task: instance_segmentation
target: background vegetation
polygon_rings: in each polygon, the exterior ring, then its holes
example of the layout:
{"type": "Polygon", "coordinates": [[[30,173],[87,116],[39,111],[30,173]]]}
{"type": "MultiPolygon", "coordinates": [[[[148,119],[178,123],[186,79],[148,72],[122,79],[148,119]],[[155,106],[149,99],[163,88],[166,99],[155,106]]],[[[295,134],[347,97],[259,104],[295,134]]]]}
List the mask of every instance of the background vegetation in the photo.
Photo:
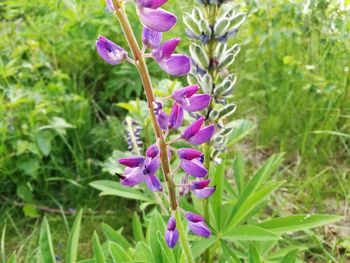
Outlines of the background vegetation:
{"type": "MultiPolygon", "coordinates": [[[[124,137],[124,110],[116,103],[143,98],[142,87],[134,69],[125,64],[121,67],[110,67],[97,56],[94,44],[98,34],[109,36],[122,46],[126,45],[119,28],[113,17],[103,12],[104,1],[45,0],[25,1],[4,0],[0,4],[0,180],[0,226],[6,226],[6,252],[17,250],[24,260],[27,251],[35,249],[42,215],[46,214],[50,223],[54,239],[64,247],[72,213],[83,206],[87,212],[82,222],[83,234],[90,237],[94,229],[100,230],[103,221],[117,228],[123,226],[130,232],[129,222],[134,210],[134,203],[120,198],[98,197],[98,193],[87,184],[96,179],[117,179],[107,172],[113,151],[127,149],[124,137]]],[[[266,214],[275,215],[312,212],[345,215],[345,221],[314,234],[310,232],[308,242],[312,243],[312,253],[323,255],[315,260],[334,260],[345,263],[350,251],[349,203],[350,195],[350,86],[350,13],[335,0],[283,1],[269,1],[246,0],[237,1],[248,14],[247,21],[238,35],[238,41],[242,44],[241,53],[235,65],[239,82],[234,93],[238,109],[236,117],[252,120],[256,128],[247,138],[233,149],[243,151],[249,169],[254,170],[273,152],[286,152],[286,159],[278,176],[287,181],[282,191],[275,195],[266,214]]],[[[191,1],[181,4],[170,0],[166,8],[179,16],[192,7],[191,1]]],[[[180,18],[177,28],[164,38],[181,35],[183,40],[180,48],[186,52],[188,45],[180,18]]],[[[153,64],[152,74],[157,85],[166,76],[153,64]]],[[[85,254],[91,255],[89,240],[83,244],[85,254]]],[[[140,33],[139,23],[135,23],[136,30],[140,33]]]]}

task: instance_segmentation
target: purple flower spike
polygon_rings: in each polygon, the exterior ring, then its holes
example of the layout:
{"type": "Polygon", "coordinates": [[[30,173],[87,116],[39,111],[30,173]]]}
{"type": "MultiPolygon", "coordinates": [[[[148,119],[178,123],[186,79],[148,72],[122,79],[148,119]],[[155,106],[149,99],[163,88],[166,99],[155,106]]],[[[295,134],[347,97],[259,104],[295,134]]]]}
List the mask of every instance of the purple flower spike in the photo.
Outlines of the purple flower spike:
{"type": "Polygon", "coordinates": [[[183,109],[177,104],[175,103],[172,108],[172,110],[170,114],[169,123],[169,128],[172,129],[177,129],[182,125],[184,117],[183,109]]]}
{"type": "Polygon", "coordinates": [[[169,0],[138,0],[137,2],[139,6],[147,7],[150,8],[155,9],[161,6],[169,0]]]}
{"type": "Polygon", "coordinates": [[[146,156],[151,158],[155,158],[159,153],[159,149],[157,145],[156,144],[152,144],[154,145],[149,146],[146,151],[146,156]]]}
{"type": "Polygon", "coordinates": [[[146,176],[145,181],[147,185],[147,186],[151,191],[156,192],[162,191],[162,185],[159,179],[157,179],[159,178],[153,175],[149,175],[151,176],[146,176]]]}
{"type": "Polygon", "coordinates": [[[176,54],[174,55],[173,55],[169,58],[160,62],[159,63],[160,66],[164,71],[173,76],[180,76],[187,75],[191,70],[191,62],[190,58],[186,55],[180,54],[176,54]]]}
{"type": "Polygon", "coordinates": [[[173,216],[169,218],[166,232],[165,233],[165,240],[169,248],[174,248],[176,245],[178,241],[179,237],[179,233],[176,227],[176,222],[174,217],[173,216]]]}
{"type": "Polygon", "coordinates": [[[192,232],[200,236],[208,238],[211,234],[211,232],[209,228],[204,222],[204,218],[199,215],[196,214],[191,212],[186,212],[185,216],[188,221],[188,226],[191,231],[192,232]]]}
{"type": "Polygon", "coordinates": [[[216,190],[216,186],[212,186],[214,187],[206,187],[202,189],[197,190],[193,190],[193,191],[199,199],[200,198],[207,198],[212,195],[215,191],[216,190]]]}
{"type": "Polygon", "coordinates": [[[191,124],[183,131],[182,136],[183,139],[187,140],[187,141],[197,133],[198,133],[201,127],[204,122],[205,118],[203,116],[191,124]]]}
{"type": "Polygon", "coordinates": [[[201,178],[206,176],[208,173],[207,169],[206,169],[201,161],[202,153],[202,152],[189,148],[182,148],[178,150],[178,152],[180,159],[180,167],[189,175],[201,178]]]}
{"type": "Polygon", "coordinates": [[[177,46],[180,41],[180,38],[177,38],[166,41],[165,43],[164,43],[159,47],[153,50],[152,53],[153,58],[158,62],[163,61],[161,60],[167,59],[173,54],[177,46]]]}
{"type": "Polygon", "coordinates": [[[132,168],[138,167],[142,164],[144,163],[145,159],[144,157],[126,157],[128,158],[123,158],[119,159],[119,163],[125,166],[132,168]]]}
{"type": "Polygon", "coordinates": [[[148,28],[144,28],[142,34],[142,41],[144,45],[148,48],[153,49],[158,48],[161,42],[162,38],[162,33],[158,32],[148,28]]]}
{"type": "Polygon", "coordinates": [[[155,9],[144,7],[140,7],[139,9],[139,13],[140,19],[143,25],[146,27],[158,32],[165,32],[169,31],[172,27],[174,27],[177,21],[177,17],[174,15],[164,10],[159,8],[155,9]]]}
{"type": "Polygon", "coordinates": [[[183,109],[189,112],[193,112],[202,110],[207,107],[210,103],[211,98],[210,95],[206,94],[195,94],[199,89],[199,85],[192,85],[175,91],[173,92],[172,97],[183,109]]]}
{"type": "Polygon", "coordinates": [[[210,140],[213,135],[215,130],[214,125],[210,125],[201,129],[193,136],[187,141],[191,143],[191,144],[198,145],[202,144],[210,140]]]}
{"type": "Polygon", "coordinates": [[[97,42],[96,40],[96,44],[97,50],[102,59],[106,61],[108,63],[114,65],[119,64],[124,60],[125,60],[127,56],[127,52],[119,46],[113,42],[102,36],[99,36],[97,42]]]}

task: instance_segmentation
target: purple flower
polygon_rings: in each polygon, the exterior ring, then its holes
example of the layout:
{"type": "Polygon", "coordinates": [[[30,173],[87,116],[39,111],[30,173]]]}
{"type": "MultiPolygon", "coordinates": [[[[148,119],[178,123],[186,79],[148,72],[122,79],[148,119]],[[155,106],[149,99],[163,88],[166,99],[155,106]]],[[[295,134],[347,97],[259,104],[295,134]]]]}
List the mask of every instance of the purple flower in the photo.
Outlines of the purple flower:
{"type": "Polygon", "coordinates": [[[180,158],[180,166],[184,171],[186,173],[192,176],[201,178],[206,176],[208,173],[207,169],[204,166],[202,160],[203,162],[203,153],[197,150],[189,148],[182,148],[178,149],[178,154],[180,158]]]}
{"type": "Polygon", "coordinates": [[[159,47],[153,50],[152,53],[153,58],[158,62],[163,61],[161,60],[167,59],[173,54],[177,46],[180,41],[180,38],[175,38],[165,42],[159,47]]]}
{"type": "Polygon", "coordinates": [[[170,248],[174,248],[176,245],[178,241],[179,237],[179,233],[176,227],[176,221],[174,217],[173,216],[169,218],[166,232],[165,233],[165,240],[167,244],[170,248]]]}
{"type": "Polygon", "coordinates": [[[162,191],[162,186],[160,181],[155,175],[160,165],[160,160],[158,156],[159,151],[157,145],[151,145],[146,152],[147,158],[143,157],[138,157],[138,156],[123,158],[119,159],[119,163],[127,167],[122,175],[120,175],[121,179],[121,184],[131,187],[141,183],[145,182],[150,190],[155,191],[162,191]]]}
{"type": "Polygon", "coordinates": [[[114,7],[112,1],[113,0],[106,0],[106,11],[111,12],[113,12],[114,11],[114,7]]]}
{"type": "Polygon", "coordinates": [[[193,112],[202,110],[209,106],[211,98],[210,95],[206,94],[195,94],[199,89],[199,85],[193,85],[180,89],[179,89],[173,92],[172,97],[183,109],[189,112],[193,112]]]}
{"type": "Polygon", "coordinates": [[[127,52],[119,46],[113,42],[109,40],[103,36],[99,36],[96,42],[96,44],[97,50],[102,59],[106,61],[108,63],[114,65],[119,64],[124,61],[127,57],[127,52]]]}
{"type": "Polygon", "coordinates": [[[187,127],[183,132],[181,136],[182,138],[192,144],[197,145],[204,143],[210,140],[214,133],[214,125],[204,126],[206,127],[201,128],[202,124],[203,124],[205,119],[204,117],[200,117],[200,118],[187,127]]]}
{"type": "Polygon", "coordinates": [[[207,198],[212,195],[215,191],[216,190],[216,186],[212,187],[208,187],[210,181],[209,179],[207,180],[198,181],[194,181],[191,183],[191,187],[192,191],[196,194],[198,198],[207,198]]]}
{"type": "Polygon", "coordinates": [[[136,0],[139,12],[140,19],[143,25],[148,28],[158,32],[167,32],[176,24],[177,20],[176,16],[158,7],[163,5],[167,0],[136,0]]]}
{"type": "Polygon", "coordinates": [[[196,214],[191,212],[186,212],[185,216],[188,221],[188,226],[191,231],[192,232],[200,236],[208,238],[211,234],[211,232],[209,228],[204,222],[204,218],[199,215],[196,214]]]}
{"type": "Polygon", "coordinates": [[[162,38],[162,33],[158,32],[148,28],[144,28],[142,34],[142,41],[145,46],[146,47],[152,49],[158,48],[161,42],[162,38]]]}
{"type": "Polygon", "coordinates": [[[170,115],[171,116],[168,115],[159,108],[160,109],[155,110],[155,114],[159,125],[162,130],[173,129],[177,129],[182,125],[184,116],[183,115],[183,111],[181,107],[175,103],[172,108],[170,115]]]}

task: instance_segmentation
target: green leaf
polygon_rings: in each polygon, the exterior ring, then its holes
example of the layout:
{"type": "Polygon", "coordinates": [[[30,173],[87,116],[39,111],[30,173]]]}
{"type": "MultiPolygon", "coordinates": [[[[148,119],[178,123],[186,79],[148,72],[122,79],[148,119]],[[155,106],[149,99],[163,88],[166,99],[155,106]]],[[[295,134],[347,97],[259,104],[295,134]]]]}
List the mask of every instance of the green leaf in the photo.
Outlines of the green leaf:
{"type": "Polygon", "coordinates": [[[317,227],[335,222],[343,219],[343,217],[334,215],[322,215],[318,214],[312,215],[305,214],[303,215],[296,215],[279,218],[268,220],[258,225],[259,226],[272,231],[278,234],[283,234],[291,232],[306,230],[312,228],[317,227]]]}
{"type": "Polygon", "coordinates": [[[250,197],[243,202],[237,210],[236,212],[231,218],[229,226],[225,229],[229,229],[228,230],[237,225],[246,219],[246,218],[250,213],[252,211],[257,207],[263,202],[264,202],[266,198],[280,187],[283,183],[284,182],[277,182],[267,185],[260,190],[253,193],[252,193],[250,197]]]}
{"type": "Polygon", "coordinates": [[[243,156],[241,152],[237,152],[236,155],[236,157],[234,161],[234,175],[238,193],[242,193],[241,192],[244,186],[244,163],[243,156]]]}
{"type": "Polygon", "coordinates": [[[237,256],[235,252],[226,242],[227,241],[221,240],[221,246],[223,253],[223,258],[228,258],[230,263],[241,263],[241,261],[237,256]]]}
{"type": "Polygon", "coordinates": [[[249,259],[249,263],[261,263],[260,255],[259,254],[255,246],[251,244],[249,247],[249,255],[248,253],[249,259]]]}
{"type": "Polygon", "coordinates": [[[24,214],[29,217],[32,218],[36,218],[40,216],[37,209],[33,205],[27,204],[25,206],[24,204],[23,210],[24,214]]]}
{"type": "Polygon", "coordinates": [[[67,263],[75,263],[77,259],[77,255],[79,238],[81,223],[82,218],[83,210],[81,209],[76,217],[72,228],[69,235],[67,247],[66,260],[67,263]]]}
{"type": "Polygon", "coordinates": [[[93,250],[95,262],[100,263],[106,263],[106,260],[103,253],[99,239],[97,234],[94,230],[93,237],[93,250]]]}
{"type": "Polygon", "coordinates": [[[142,228],[142,225],[140,221],[139,217],[136,212],[134,212],[132,220],[132,228],[134,240],[137,242],[138,241],[144,241],[144,236],[142,228]]]}
{"type": "Polygon", "coordinates": [[[165,225],[163,220],[161,216],[158,211],[155,210],[153,214],[149,223],[147,235],[147,241],[151,248],[155,261],[156,262],[162,262],[162,255],[160,245],[157,239],[156,237],[155,239],[155,234],[159,231],[160,233],[164,233],[165,229],[165,225]]]}
{"type": "Polygon", "coordinates": [[[47,220],[45,216],[44,218],[41,227],[39,241],[39,248],[44,262],[47,263],[54,263],[56,262],[53,248],[51,235],[50,230],[50,228],[47,220]]]}
{"type": "Polygon", "coordinates": [[[155,262],[152,253],[151,248],[144,242],[138,242],[136,246],[135,252],[136,250],[135,256],[135,260],[139,261],[144,260],[148,262],[155,262]]]}
{"type": "Polygon", "coordinates": [[[103,232],[107,239],[111,241],[120,245],[123,249],[127,250],[131,246],[127,240],[118,232],[108,225],[104,223],[102,223],[102,228],[103,232]]]}
{"type": "Polygon", "coordinates": [[[141,192],[137,190],[127,187],[124,186],[117,182],[108,180],[102,180],[98,181],[94,181],[89,185],[101,191],[100,195],[108,195],[119,196],[125,198],[137,200],[147,201],[149,202],[153,202],[155,201],[141,192]]]}
{"type": "Polygon", "coordinates": [[[40,131],[42,132],[38,132],[36,136],[36,140],[38,147],[44,156],[48,156],[50,154],[51,150],[51,146],[52,136],[50,132],[48,131],[40,131]]]}
{"type": "Polygon", "coordinates": [[[281,261],[281,263],[295,263],[295,261],[296,261],[299,250],[298,249],[294,249],[296,250],[293,250],[289,252],[285,255],[281,261]]]}
{"type": "Polygon", "coordinates": [[[191,249],[192,253],[194,258],[198,258],[200,256],[210,247],[218,240],[218,238],[214,236],[209,238],[208,238],[200,240],[200,241],[195,242],[191,249]]]}
{"type": "Polygon", "coordinates": [[[214,177],[212,185],[216,185],[216,189],[213,195],[209,200],[211,204],[211,206],[215,220],[216,226],[216,228],[219,232],[222,228],[222,203],[223,187],[225,176],[224,171],[225,173],[225,163],[224,161],[221,165],[213,167],[212,168],[211,170],[215,170],[210,174],[214,174],[214,177]]]}
{"type": "Polygon", "coordinates": [[[232,122],[231,126],[233,127],[233,131],[228,135],[227,146],[234,145],[232,144],[236,143],[242,139],[247,135],[248,135],[250,131],[254,128],[254,124],[252,121],[239,119],[232,122]]]}
{"type": "Polygon", "coordinates": [[[128,262],[132,261],[132,259],[130,255],[126,252],[126,250],[116,243],[110,242],[109,245],[109,251],[114,263],[128,262]]]}
{"type": "Polygon", "coordinates": [[[263,228],[251,225],[243,225],[245,226],[240,226],[236,227],[229,231],[223,234],[223,239],[233,241],[264,241],[277,240],[282,238],[278,235],[268,230],[264,229],[263,228]]]}
{"type": "Polygon", "coordinates": [[[7,261],[7,263],[16,263],[17,261],[17,256],[15,252],[13,252],[13,253],[9,258],[7,261]]]}
{"type": "Polygon", "coordinates": [[[176,261],[172,251],[166,244],[164,238],[164,237],[158,230],[157,235],[157,239],[161,249],[162,253],[163,262],[167,262],[176,263],[176,261]]]}

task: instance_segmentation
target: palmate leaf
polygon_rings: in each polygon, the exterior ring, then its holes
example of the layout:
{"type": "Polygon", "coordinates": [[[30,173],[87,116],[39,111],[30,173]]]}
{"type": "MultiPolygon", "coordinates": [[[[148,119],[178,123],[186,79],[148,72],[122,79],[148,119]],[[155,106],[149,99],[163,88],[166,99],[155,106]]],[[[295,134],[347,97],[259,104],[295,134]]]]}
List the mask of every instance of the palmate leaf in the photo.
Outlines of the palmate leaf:
{"type": "Polygon", "coordinates": [[[249,263],[261,263],[261,261],[259,253],[256,247],[252,244],[249,247],[249,252],[248,256],[249,260],[249,263]]]}
{"type": "Polygon", "coordinates": [[[295,249],[291,251],[286,254],[281,261],[281,263],[295,263],[297,258],[298,252],[299,250],[297,249],[295,249]]]}
{"type": "Polygon", "coordinates": [[[74,222],[73,226],[69,235],[67,247],[66,260],[67,263],[75,263],[77,258],[78,244],[79,240],[79,236],[81,224],[83,210],[80,210],[74,222]]]}
{"type": "Polygon", "coordinates": [[[203,239],[195,243],[194,244],[191,249],[192,253],[194,258],[197,258],[203,254],[206,250],[207,249],[213,245],[214,243],[218,241],[218,238],[214,236],[209,238],[203,239]]]}
{"type": "Polygon", "coordinates": [[[343,217],[334,215],[322,215],[318,214],[312,215],[304,214],[306,215],[294,215],[275,219],[271,219],[259,224],[259,226],[278,234],[283,234],[291,232],[300,231],[309,229],[336,222],[343,219],[343,217]]]}
{"type": "Polygon", "coordinates": [[[138,261],[144,260],[148,262],[155,262],[151,249],[145,242],[138,242],[136,246],[135,252],[136,250],[135,256],[135,260],[138,261]]]}
{"type": "Polygon", "coordinates": [[[246,225],[242,226],[238,226],[223,234],[223,239],[233,241],[265,241],[276,240],[281,239],[281,237],[273,232],[257,226],[249,225],[246,225]]]}
{"type": "Polygon", "coordinates": [[[110,195],[117,196],[130,199],[145,201],[153,203],[155,203],[155,200],[149,196],[139,191],[129,187],[126,187],[122,185],[118,182],[107,180],[98,180],[100,181],[95,181],[90,183],[90,187],[91,186],[101,191],[100,195],[110,195]]]}
{"type": "Polygon", "coordinates": [[[43,262],[48,263],[54,263],[56,262],[53,248],[51,235],[49,225],[47,220],[45,216],[44,218],[41,227],[39,241],[39,246],[43,262]]]}

